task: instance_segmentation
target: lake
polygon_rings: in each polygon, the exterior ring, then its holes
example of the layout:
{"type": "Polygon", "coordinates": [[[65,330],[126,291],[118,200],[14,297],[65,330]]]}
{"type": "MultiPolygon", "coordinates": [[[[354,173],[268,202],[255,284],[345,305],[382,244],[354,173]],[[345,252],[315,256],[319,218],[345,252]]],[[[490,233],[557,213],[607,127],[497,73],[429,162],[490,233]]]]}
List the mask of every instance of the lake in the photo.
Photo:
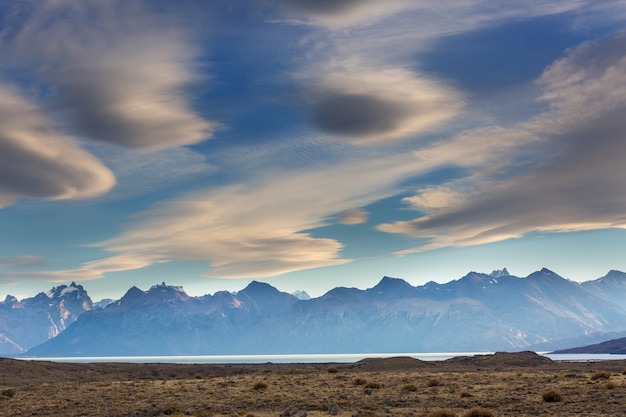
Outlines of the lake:
{"type": "MultiPolygon", "coordinates": [[[[280,355],[219,355],[177,356],[121,356],[99,357],[58,357],[18,358],[25,360],[50,361],[72,363],[89,363],[112,362],[137,363],[169,363],[192,364],[225,364],[266,363],[351,363],[367,358],[385,358],[401,356],[407,356],[426,361],[446,360],[453,357],[491,354],[495,352],[447,352],[445,353],[375,353],[347,354],[302,354],[280,355]]],[[[544,356],[556,361],[584,362],[591,361],[626,359],[626,355],[600,354],[558,354],[540,353],[544,356]]]]}

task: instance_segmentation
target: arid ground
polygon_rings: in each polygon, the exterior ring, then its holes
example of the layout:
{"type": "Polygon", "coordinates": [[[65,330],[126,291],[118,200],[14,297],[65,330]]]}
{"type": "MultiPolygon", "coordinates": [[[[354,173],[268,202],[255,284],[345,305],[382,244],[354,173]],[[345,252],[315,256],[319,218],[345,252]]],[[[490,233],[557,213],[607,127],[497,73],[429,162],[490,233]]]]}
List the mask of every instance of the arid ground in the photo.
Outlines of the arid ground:
{"type": "Polygon", "coordinates": [[[551,416],[626,416],[626,361],[571,363],[554,362],[529,352],[512,354],[503,353],[435,362],[425,362],[409,358],[374,359],[348,364],[177,365],[169,364],[70,364],[0,359],[0,416],[160,416],[267,417],[323,417],[335,415],[344,417],[551,416]]]}

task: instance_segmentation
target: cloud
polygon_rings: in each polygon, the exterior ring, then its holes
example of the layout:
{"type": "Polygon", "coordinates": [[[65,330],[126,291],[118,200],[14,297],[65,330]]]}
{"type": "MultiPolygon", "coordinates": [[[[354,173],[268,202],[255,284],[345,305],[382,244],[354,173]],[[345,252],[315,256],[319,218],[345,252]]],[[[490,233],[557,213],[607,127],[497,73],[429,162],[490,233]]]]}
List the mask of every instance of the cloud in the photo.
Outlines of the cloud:
{"type": "Polygon", "coordinates": [[[381,157],[307,170],[286,170],[268,172],[254,181],[243,184],[226,186],[188,194],[176,200],[158,204],[154,208],[134,215],[132,224],[117,237],[92,245],[112,253],[110,257],[86,263],[74,270],[52,271],[39,275],[60,281],[72,279],[97,279],[109,272],[137,269],[159,262],[198,260],[210,262],[211,267],[206,276],[223,278],[253,278],[274,276],[294,271],[342,264],[351,261],[340,256],[342,244],[334,239],[317,238],[304,231],[326,225],[337,215],[397,193],[402,179],[423,171],[410,154],[381,157]]]}
{"type": "Polygon", "coordinates": [[[386,16],[392,15],[405,8],[411,7],[411,0],[387,0],[383,3],[376,0],[281,0],[289,11],[294,15],[305,19],[311,23],[329,28],[334,28],[371,23],[386,16]]]}
{"type": "Polygon", "coordinates": [[[337,218],[337,221],[342,224],[350,225],[363,224],[367,222],[368,218],[368,212],[360,209],[353,209],[342,212],[337,218]]]}
{"type": "Polygon", "coordinates": [[[65,121],[69,131],[85,138],[148,151],[198,143],[208,139],[218,124],[204,119],[193,112],[189,87],[200,80],[196,61],[198,53],[184,32],[133,3],[88,1],[82,2],[40,2],[18,28],[10,28],[17,33],[5,38],[2,50],[6,63],[15,69],[30,71],[47,90],[51,108],[59,109],[56,114],[65,121]]]}
{"type": "Polygon", "coordinates": [[[485,172],[477,172],[468,178],[438,187],[421,190],[419,194],[407,201],[428,214],[414,220],[380,225],[379,230],[431,239],[427,245],[401,252],[410,253],[450,246],[469,246],[520,237],[531,232],[563,232],[626,227],[626,178],[621,167],[626,156],[626,122],[623,117],[626,107],[626,41],[621,35],[601,42],[585,44],[569,52],[546,70],[539,83],[545,89],[541,99],[548,103],[550,110],[537,118],[509,129],[509,137],[530,132],[530,137],[543,137],[540,149],[547,151],[542,158],[528,163],[523,175],[506,174],[507,170],[514,170],[514,162],[519,153],[512,152],[492,170],[487,163],[485,172]]]}
{"type": "Polygon", "coordinates": [[[400,69],[372,70],[364,69],[350,65],[345,71],[330,72],[316,87],[313,96],[315,103],[311,109],[311,122],[313,127],[326,134],[345,138],[355,143],[372,144],[407,138],[430,130],[454,116],[462,106],[459,94],[435,81],[420,77],[413,73],[400,69]]]}
{"type": "Polygon", "coordinates": [[[72,140],[55,133],[53,124],[35,107],[15,92],[12,88],[0,84],[0,208],[5,207],[24,197],[47,199],[62,199],[95,197],[111,189],[115,184],[115,178],[112,172],[93,156],[76,146],[72,140]]]}
{"type": "Polygon", "coordinates": [[[13,256],[0,258],[0,267],[8,269],[16,269],[36,267],[40,267],[48,265],[48,261],[44,258],[38,256],[28,255],[20,255],[18,256],[13,256]]]}

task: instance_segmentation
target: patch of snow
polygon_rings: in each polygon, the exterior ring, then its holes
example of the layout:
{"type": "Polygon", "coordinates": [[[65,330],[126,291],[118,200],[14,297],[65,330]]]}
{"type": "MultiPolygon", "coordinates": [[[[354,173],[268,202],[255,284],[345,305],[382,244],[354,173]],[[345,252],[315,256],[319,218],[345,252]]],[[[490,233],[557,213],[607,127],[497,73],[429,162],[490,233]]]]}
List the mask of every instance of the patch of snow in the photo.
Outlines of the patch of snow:
{"type": "Polygon", "coordinates": [[[78,288],[71,286],[65,288],[61,291],[60,296],[64,296],[63,295],[78,291],[78,288]]]}

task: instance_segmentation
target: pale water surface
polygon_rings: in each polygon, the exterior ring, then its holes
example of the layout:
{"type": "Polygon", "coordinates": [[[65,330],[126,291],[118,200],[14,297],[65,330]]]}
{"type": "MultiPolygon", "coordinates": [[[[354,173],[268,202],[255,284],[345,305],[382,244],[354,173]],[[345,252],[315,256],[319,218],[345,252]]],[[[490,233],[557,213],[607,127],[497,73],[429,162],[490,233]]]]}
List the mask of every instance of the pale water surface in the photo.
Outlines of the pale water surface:
{"type": "MultiPolygon", "coordinates": [[[[99,357],[53,357],[19,358],[26,360],[48,361],[72,363],[92,363],[111,362],[134,363],[168,363],[191,364],[213,364],[278,363],[351,363],[367,358],[385,358],[401,356],[405,356],[427,361],[446,360],[454,357],[490,354],[495,352],[448,352],[446,353],[372,353],[350,354],[303,354],[281,355],[218,355],[196,356],[121,356],[99,357]]],[[[556,361],[573,361],[577,362],[626,359],[626,355],[600,354],[558,354],[540,353],[544,356],[556,361]]]]}

